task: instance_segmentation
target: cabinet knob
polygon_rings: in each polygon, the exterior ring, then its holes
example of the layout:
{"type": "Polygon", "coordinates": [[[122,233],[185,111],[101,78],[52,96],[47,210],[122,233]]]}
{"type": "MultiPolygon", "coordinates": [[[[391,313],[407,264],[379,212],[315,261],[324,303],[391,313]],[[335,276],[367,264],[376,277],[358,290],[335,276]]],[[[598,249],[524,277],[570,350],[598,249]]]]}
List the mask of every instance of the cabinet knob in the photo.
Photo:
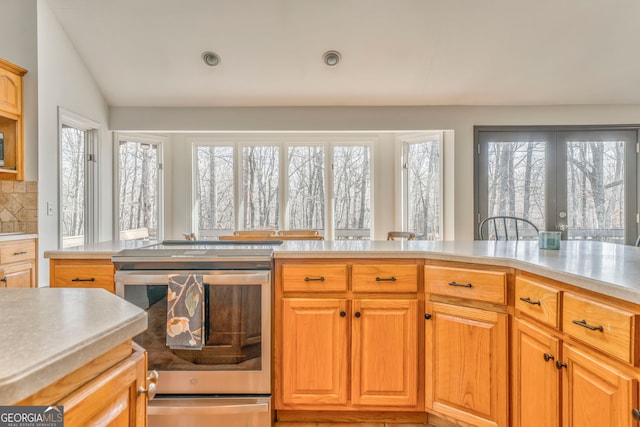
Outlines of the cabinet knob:
{"type": "Polygon", "coordinates": [[[0,280],[2,282],[7,283],[7,276],[5,276],[1,279],[0,280]]]}
{"type": "Polygon", "coordinates": [[[355,316],[356,318],[360,318],[361,317],[361,313],[359,312],[355,312],[355,316]]]}
{"type": "Polygon", "coordinates": [[[554,360],[554,356],[547,353],[543,353],[545,354],[543,356],[545,361],[548,362],[550,360],[554,360]]]}
{"type": "Polygon", "coordinates": [[[139,387],[138,394],[147,394],[148,399],[150,400],[154,398],[156,394],[157,390],[157,383],[159,375],[156,370],[151,370],[153,371],[148,372],[148,375],[146,379],[147,384],[147,388],[139,387]]]}
{"type": "Polygon", "coordinates": [[[563,368],[567,368],[567,364],[565,363],[563,363],[558,360],[556,360],[556,368],[559,370],[563,368]]]}
{"type": "Polygon", "coordinates": [[[640,410],[639,410],[635,408],[632,411],[632,415],[634,420],[639,421],[640,421],[640,410]]]}
{"type": "Polygon", "coordinates": [[[426,320],[430,320],[432,317],[433,316],[429,313],[425,313],[424,316],[424,317],[426,320]]]}
{"type": "Polygon", "coordinates": [[[340,311],[339,315],[341,316],[339,317],[344,317],[346,316],[346,312],[344,311],[340,311]]]}

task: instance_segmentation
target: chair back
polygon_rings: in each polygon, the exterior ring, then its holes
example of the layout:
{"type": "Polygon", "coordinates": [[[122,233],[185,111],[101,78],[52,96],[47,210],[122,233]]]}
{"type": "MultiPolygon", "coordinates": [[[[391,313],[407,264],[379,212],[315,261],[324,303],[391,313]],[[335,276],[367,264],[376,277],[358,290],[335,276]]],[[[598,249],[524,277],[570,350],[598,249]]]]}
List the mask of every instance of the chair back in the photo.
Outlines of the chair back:
{"type": "Polygon", "coordinates": [[[415,233],[409,232],[392,231],[387,233],[387,240],[400,240],[404,239],[409,240],[414,240],[416,236],[415,233]]]}
{"type": "Polygon", "coordinates": [[[233,232],[234,237],[235,236],[252,237],[265,237],[272,236],[276,234],[276,230],[237,230],[233,232]]]}
{"type": "Polygon", "coordinates": [[[509,216],[495,216],[484,219],[479,226],[479,234],[480,240],[537,240],[539,230],[535,224],[524,218],[509,216]]]}

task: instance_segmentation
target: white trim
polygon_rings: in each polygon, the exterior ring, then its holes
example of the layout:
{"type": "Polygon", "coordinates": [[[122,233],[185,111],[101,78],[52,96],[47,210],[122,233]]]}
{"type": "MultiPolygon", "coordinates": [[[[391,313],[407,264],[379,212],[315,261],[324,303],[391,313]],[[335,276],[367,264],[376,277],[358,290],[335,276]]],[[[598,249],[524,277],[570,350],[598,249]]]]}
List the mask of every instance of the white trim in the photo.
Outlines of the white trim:
{"type": "Polygon", "coordinates": [[[92,244],[97,240],[98,232],[98,225],[100,219],[99,188],[99,164],[98,148],[100,144],[101,127],[100,123],[70,111],[58,105],[57,117],[58,139],[57,161],[58,167],[58,233],[58,247],[64,247],[62,222],[64,218],[63,212],[62,199],[63,192],[61,186],[63,179],[62,154],[62,132],[63,126],[74,128],[85,132],[85,171],[84,194],[84,244],[92,244]],[[89,161],[87,156],[92,155],[93,160],[89,161]]]}
{"type": "Polygon", "coordinates": [[[120,230],[119,226],[120,212],[120,166],[119,147],[121,142],[134,142],[142,144],[156,145],[158,157],[158,200],[158,212],[156,238],[161,241],[164,237],[165,209],[165,172],[164,151],[168,138],[163,135],[147,133],[141,134],[126,132],[114,132],[114,181],[113,188],[114,200],[113,205],[114,209],[113,222],[113,240],[120,240],[120,230]]]}

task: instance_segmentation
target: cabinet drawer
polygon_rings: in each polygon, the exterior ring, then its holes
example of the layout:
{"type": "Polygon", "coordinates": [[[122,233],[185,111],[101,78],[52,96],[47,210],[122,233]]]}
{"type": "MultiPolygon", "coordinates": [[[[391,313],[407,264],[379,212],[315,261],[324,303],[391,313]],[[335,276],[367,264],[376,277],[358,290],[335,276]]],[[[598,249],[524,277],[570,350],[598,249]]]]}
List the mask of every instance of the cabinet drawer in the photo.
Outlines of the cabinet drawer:
{"type": "Polygon", "coordinates": [[[54,268],[54,277],[51,287],[95,288],[103,288],[111,292],[115,292],[114,275],[114,268],[112,264],[109,265],[56,265],[54,268]]]}
{"type": "Polygon", "coordinates": [[[475,300],[500,304],[506,304],[507,300],[506,296],[507,274],[504,272],[448,267],[432,266],[425,266],[425,287],[426,292],[443,295],[475,300]]]}
{"type": "Polygon", "coordinates": [[[314,292],[347,291],[347,278],[348,272],[346,264],[285,264],[282,266],[283,292],[293,291],[314,292]]]}
{"type": "Polygon", "coordinates": [[[517,310],[545,324],[557,329],[559,326],[559,310],[558,310],[561,292],[558,289],[552,288],[527,278],[517,277],[515,291],[515,306],[517,310]]]}
{"type": "Polygon", "coordinates": [[[379,293],[417,292],[417,286],[418,266],[414,264],[354,264],[352,267],[352,280],[354,292],[374,292],[379,293]]]}
{"type": "Polygon", "coordinates": [[[0,246],[0,264],[4,264],[32,260],[36,258],[35,249],[35,242],[32,240],[27,240],[23,241],[9,242],[12,243],[0,246]]]}
{"type": "Polygon", "coordinates": [[[587,300],[565,292],[563,299],[563,329],[569,335],[626,362],[632,363],[633,339],[632,335],[635,318],[634,314],[615,307],[587,300]]]}

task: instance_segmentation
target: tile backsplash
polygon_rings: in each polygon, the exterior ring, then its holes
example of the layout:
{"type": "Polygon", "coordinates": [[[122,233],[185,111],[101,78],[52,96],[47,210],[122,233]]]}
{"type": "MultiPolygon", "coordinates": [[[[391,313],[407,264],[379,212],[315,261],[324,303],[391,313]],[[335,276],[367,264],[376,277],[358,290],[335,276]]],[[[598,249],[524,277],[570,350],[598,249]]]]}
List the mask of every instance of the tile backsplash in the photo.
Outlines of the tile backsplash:
{"type": "Polygon", "coordinates": [[[4,233],[11,232],[22,232],[32,234],[37,234],[37,182],[25,181],[0,181],[0,232],[4,233]]]}

